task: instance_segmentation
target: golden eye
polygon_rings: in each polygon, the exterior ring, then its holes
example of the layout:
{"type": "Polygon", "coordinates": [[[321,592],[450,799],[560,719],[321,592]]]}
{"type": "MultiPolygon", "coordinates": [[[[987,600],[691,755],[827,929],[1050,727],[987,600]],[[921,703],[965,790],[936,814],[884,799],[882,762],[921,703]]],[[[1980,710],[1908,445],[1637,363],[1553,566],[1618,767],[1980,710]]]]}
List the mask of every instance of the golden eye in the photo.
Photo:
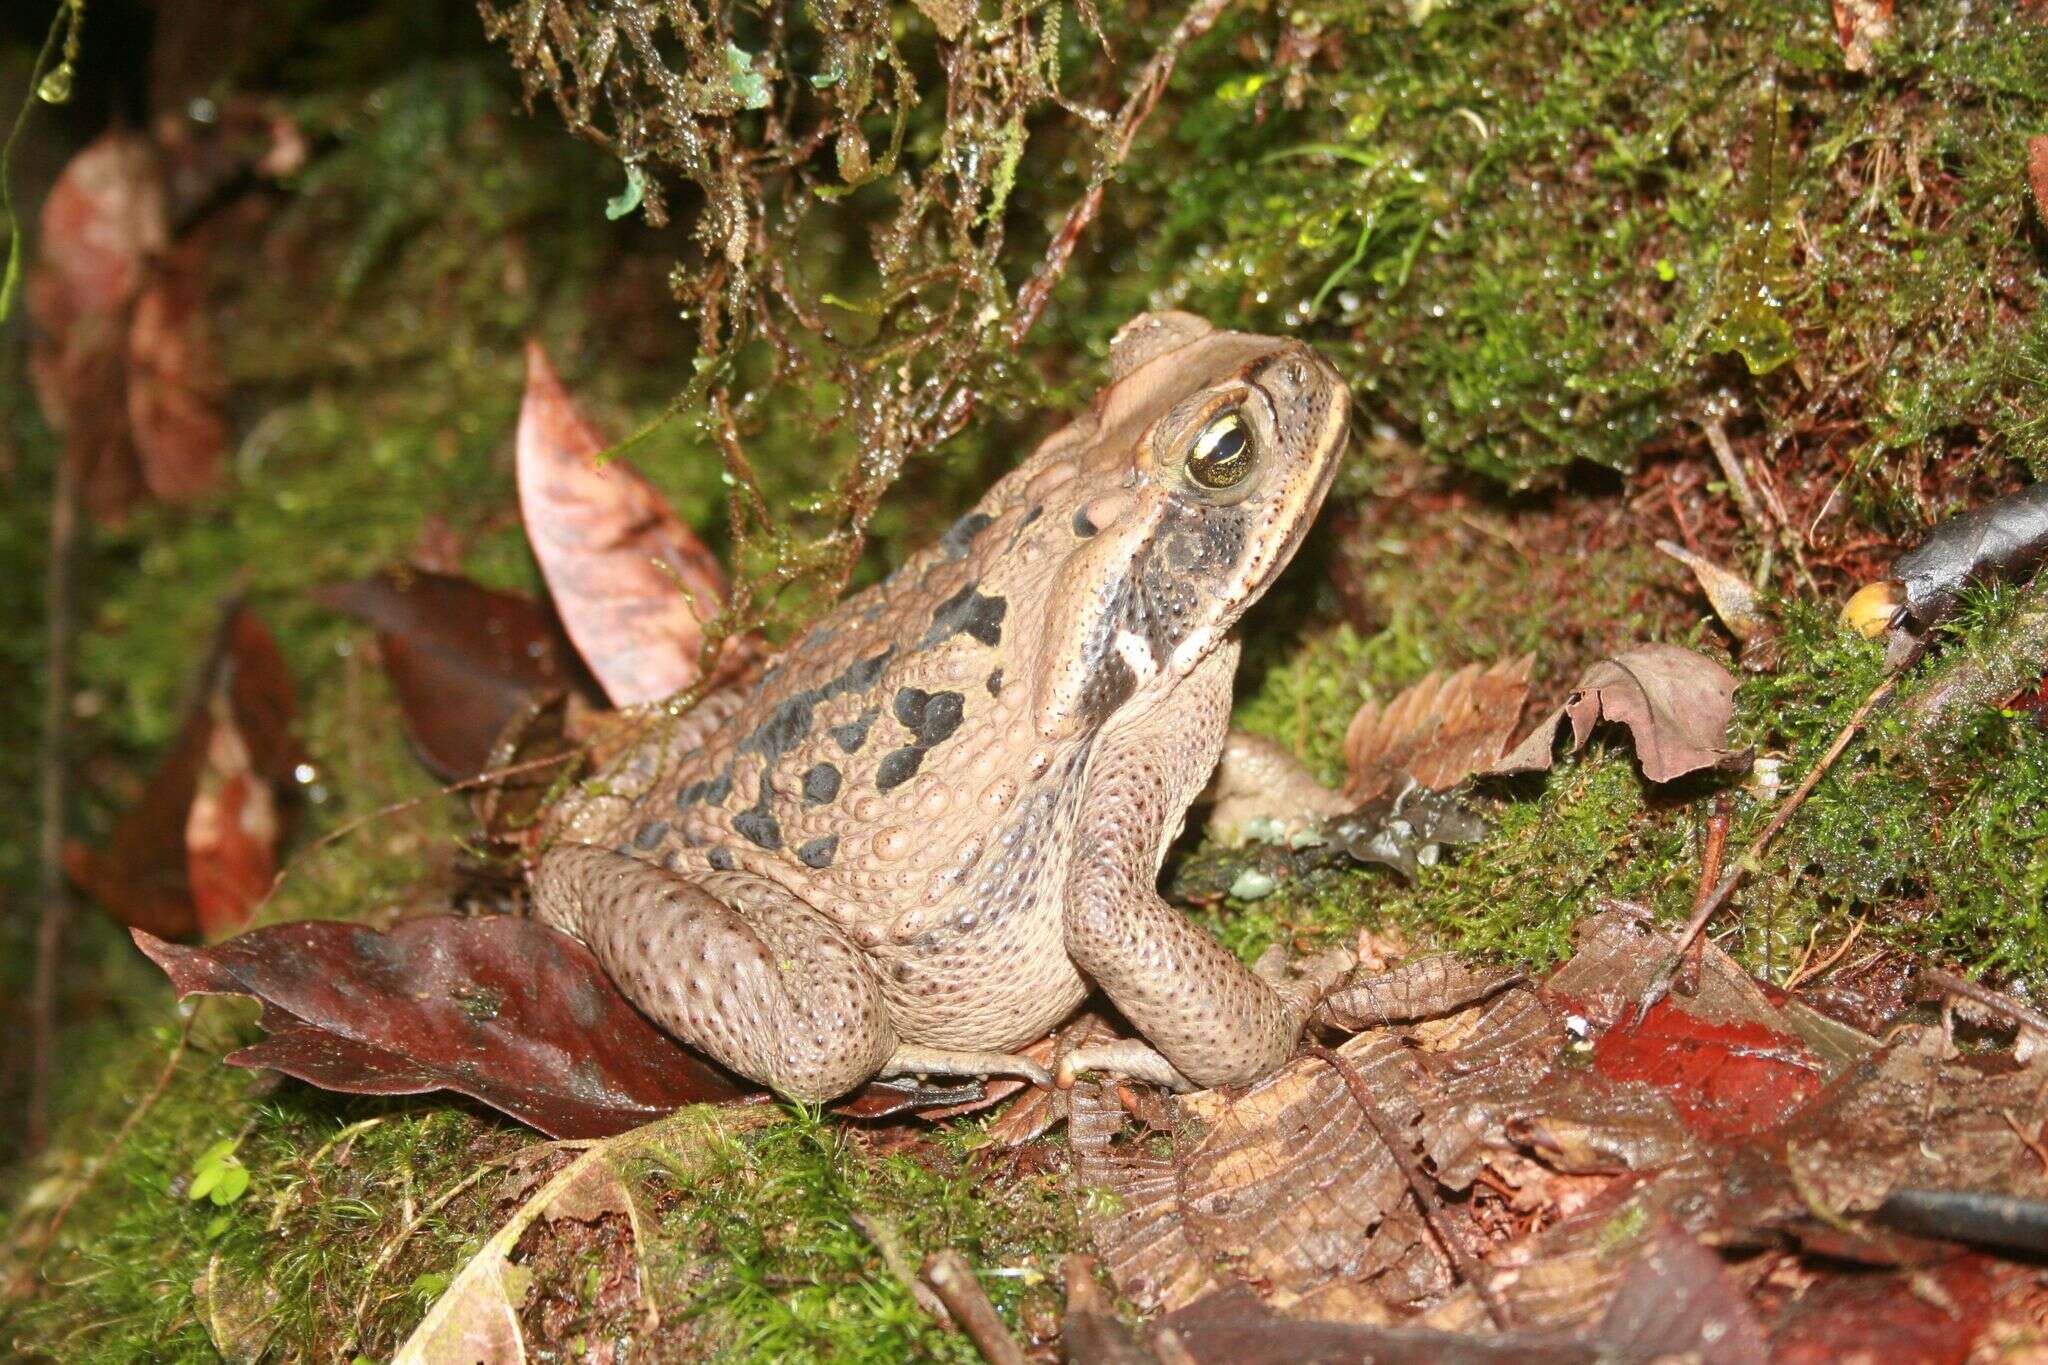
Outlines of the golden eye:
{"type": "Polygon", "coordinates": [[[1253,451],[1248,431],[1238,411],[1231,409],[1219,414],[1207,423],[1196,436],[1187,461],[1188,474],[1200,486],[1214,490],[1227,489],[1240,483],[1250,474],[1253,464],[1253,451]]]}

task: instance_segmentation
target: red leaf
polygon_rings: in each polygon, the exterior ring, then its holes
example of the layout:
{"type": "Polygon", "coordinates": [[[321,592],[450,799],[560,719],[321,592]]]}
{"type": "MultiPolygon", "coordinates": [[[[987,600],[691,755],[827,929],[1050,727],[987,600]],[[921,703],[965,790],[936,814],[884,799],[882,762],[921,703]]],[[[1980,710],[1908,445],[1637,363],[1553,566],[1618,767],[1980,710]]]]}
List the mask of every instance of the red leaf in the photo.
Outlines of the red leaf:
{"type": "Polygon", "coordinates": [[[386,668],[398,695],[406,731],[427,767],[446,779],[464,778],[486,769],[497,736],[535,695],[585,686],[586,679],[555,622],[542,607],[525,597],[485,588],[457,576],[394,568],[363,582],[315,587],[311,596],[323,605],[365,621],[376,629],[386,668]]]}
{"type": "Polygon", "coordinates": [[[135,302],[128,331],[127,413],[142,477],[152,495],[167,502],[188,501],[210,492],[219,482],[229,435],[222,411],[226,387],[213,346],[206,306],[206,239],[195,236],[184,241],[164,258],[135,302]]]}
{"type": "Polygon", "coordinates": [[[527,534],[567,632],[615,706],[663,699],[686,688],[698,678],[702,625],[725,601],[727,581],[714,555],[677,516],[659,492],[622,460],[597,461],[608,443],[575,407],[537,342],[527,347],[528,372],[516,443],[519,494],[527,534]]]}
{"type": "Polygon", "coordinates": [[[1617,1025],[1598,1038],[1593,1052],[1595,1071],[1612,1081],[1642,1081],[1665,1092],[1690,1130],[1708,1141],[1741,1141],[1779,1126],[1822,1090],[1824,1081],[1820,1065],[1799,1041],[1749,1020],[1710,1021],[1688,1013],[1667,996],[1638,1023],[1617,1025]]]}
{"type": "Polygon", "coordinates": [[[524,918],[435,916],[405,922],[386,934],[343,921],[306,921],[260,928],[209,948],[182,948],[138,930],[135,941],[170,976],[178,994],[238,994],[262,1000],[270,1038],[226,1058],[233,1065],[275,1069],[326,1088],[354,1093],[409,1094],[445,1088],[467,1094],[556,1138],[601,1138],[649,1121],[685,1104],[734,1100],[744,1093],[729,1078],[693,1056],[638,1014],[613,987],[590,952],[569,936],[524,918]]]}
{"type": "MultiPolygon", "coordinates": [[[[64,853],[70,876],[125,924],[167,937],[190,936],[202,926],[202,916],[194,898],[192,855],[187,848],[195,801],[212,751],[216,714],[229,716],[246,757],[245,772],[262,784],[275,816],[278,796],[289,790],[304,753],[292,732],[295,704],[292,683],[274,639],[258,617],[232,607],[200,672],[196,704],[137,802],[122,815],[104,852],[72,843],[64,853]]],[[[221,912],[227,902],[214,900],[210,914],[221,912]]]]}
{"type": "Polygon", "coordinates": [[[281,821],[275,792],[254,769],[251,751],[234,720],[226,688],[221,688],[210,708],[212,724],[185,830],[188,877],[198,926],[205,939],[218,939],[243,927],[271,888],[277,869],[276,849],[281,835],[281,821]]]}
{"type": "Polygon", "coordinates": [[[2030,137],[2027,148],[2029,183],[2037,209],[2044,221],[2048,221],[2048,135],[2030,137]]]}

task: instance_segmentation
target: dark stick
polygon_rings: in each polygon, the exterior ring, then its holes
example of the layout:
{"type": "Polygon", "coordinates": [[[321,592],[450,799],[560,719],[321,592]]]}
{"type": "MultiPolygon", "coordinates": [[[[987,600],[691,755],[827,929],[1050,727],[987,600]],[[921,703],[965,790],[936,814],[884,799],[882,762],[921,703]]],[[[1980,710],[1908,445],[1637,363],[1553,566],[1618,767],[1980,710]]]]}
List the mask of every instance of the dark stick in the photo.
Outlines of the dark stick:
{"type": "Polygon", "coordinates": [[[1457,1273],[1457,1277],[1474,1288],[1496,1329],[1505,1332],[1511,1330],[1511,1317],[1506,1305],[1492,1288],[1484,1268],[1452,1233],[1443,1219],[1440,1203],[1414,1158],[1374,1102],[1361,1075],[1346,1057],[1320,1044],[1308,1044],[1304,1050],[1326,1062],[1338,1073],[1366,1120],[1401,1171],[1417,1203],[1422,1218],[1457,1273]]]}
{"type": "Polygon", "coordinates": [[[45,690],[40,755],[40,834],[36,955],[29,1002],[30,1071],[25,1130],[26,1151],[39,1152],[46,1140],[56,1036],[62,945],[70,904],[63,862],[65,814],[68,803],[67,734],[73,606],[73,573],[78,525],[78,469],[70,451],[60,449],[53,478],[46,596],[46,651],[45,690]]]}
{"type": "Polygon", "coordinates": [[[1026,1358],[979,1283],[973,1267],[959,1251],[950,1248],[930,1255],[923,1266],[923,1276],[990,1365],[1026,1365],[1026,1358]]]}

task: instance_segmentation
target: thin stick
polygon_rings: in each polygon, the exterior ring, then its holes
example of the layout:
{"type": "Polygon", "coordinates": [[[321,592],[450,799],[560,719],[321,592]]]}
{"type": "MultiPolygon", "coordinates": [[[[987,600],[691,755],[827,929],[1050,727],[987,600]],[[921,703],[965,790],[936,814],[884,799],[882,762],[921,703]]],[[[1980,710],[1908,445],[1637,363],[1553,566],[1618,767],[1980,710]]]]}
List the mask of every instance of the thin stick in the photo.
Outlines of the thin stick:
{"type": "Polygon", "coordinates": [[[1020,292],[1008,330],[1008,339],[1013,348],[1032,330],[1051,293],[1063,277],[1077,243],[1102,208],[1107,182],[1128,156],[1139,129],[1154,110],[1185,47],[1205,34],[1228,7],[1231,0],[1196,0],[1167,39],[1142,68],[1116,120],[1116,133],[1096,181],[1071,208],[1052,238],[1040,266],[1020,292]]]}
{"type": "MultiPolygon", "coordinates": [[[[1725,793],[1716,799],[1715,808],[1708,821],[1702,857],[1701,873],[1694,906],[1695,914],[1720,880],[1727,836],[1733,819],[1725,793]]],[[[1685,955],[1678,980],[1681,993],[1690,995],[1696,991],[1704,950],[1702,945],[1696,944],[1698,950],[1685,955]]]]}
{"type": "Polygon", "coordinates": [[[433,800],[556,764],[583,754],[588,745],[580,745],[571,749],[501,768],[478,773],[430,792],[395,802],[357,817],[330,831],[295,853],[277,873],[269,890],[252,910],[252,915],[270,901],[304,860],[373,822],[398,814],[433,800]]]}
{"type": "Polygon", "coordinates": [[[1739,459],[1733,450],[1722,423],[1716,418],[1701,422],[1701,429],[1736,502],[1743,519],[1759,537],[1768,541],[1772,532],[1739,459]]]}
{"type": "Polygon", "coordinates": [[[188,1046],[197,1008],[183,1014],[179,1035],[149,1091],[127,1114],[108,1143],[92,1161],[87,1171],[57,1207],[43,1233],[38,1248],[48,1245],[54,1239],[74,1205],[94,1183],[108,1161],[164,1094],[188,1046]]]}
{"type": "Polygon", "coordinates": [[[1725,903],[1744,875],[1757,867],[1761,855],[1857,735],[1877,705],[1889,695],[1899,681],[1899,674],[1890,674],[1871,691],[1803,781],[1704,900],[1680,934],[1672,957],[1660,970],[1637,1007],[1638,1018],[1669,993],[1673,969],[1716,912],[1725,903]]]}
{"type": "Polygon", "coordinates": [[[1373,1100],[1362,1076],[1345,1056],[1320,1044],[1309,1044],[1304,1051],[1323,1060],[1337,1072],[1368,1123],[1403,1174],[1424,1221],[1462,1281],[1472,1286],[1497,1330],[1505,1332],[1511,1329],[1511,1317],[1507,1306],[1494,1291],[1482,1265],[1476,1261],[1443,1220],[1438,1199],[1406,1146],[1401,1142],[1373,1100]]]}
{"type": "Polygon", "coordinates": [[[1971,979],[1938,968],[1924,967],[1919,970],[1919,978],[1941,990],[1945,995],[1964,998],[2002,1015],[2015,1023],[2048,1035],[2048,1017],[2008,995],[1971,979]]]}
{"type": "Polygon", "coordinates": [[[949,1248],[928,1256],[923,1268],[923,1276],[990,1365],[1026,1365],[1026,1357],[984,1291],[971,1265],[958,1250],[949,1248]]]}
{"type": "Polygon", "coordinates": [[[36,954],[29,1004],[30,1070],[25,1132],[26,1150],[31,1154],[41,1150],[46,1140],[56,1036],[63,939],[71,905],[63,864],[64,828],[68,797],[67,743],[74,604],[73,578],[78,525],[79,478],[76,460],[68,449],[58,451],[54,474],[49,533],[49,564],[45,598],[46,626],[45,690],[40,751],[40,834],[36,954]]]}

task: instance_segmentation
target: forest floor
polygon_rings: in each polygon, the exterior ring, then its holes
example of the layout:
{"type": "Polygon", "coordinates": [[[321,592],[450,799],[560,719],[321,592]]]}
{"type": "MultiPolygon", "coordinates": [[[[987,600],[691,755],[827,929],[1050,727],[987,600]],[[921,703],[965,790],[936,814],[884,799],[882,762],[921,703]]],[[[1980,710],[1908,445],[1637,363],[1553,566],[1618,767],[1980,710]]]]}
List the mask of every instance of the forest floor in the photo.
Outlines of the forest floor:
{"type": "MultiPolygon", "coordinates": [[[[25,1359],[391,1358],[469,1268],[497,1253],[531,1358],[977,1359],[920,1270],[953,1248],[1035,1358],[1249,1283],[1265,1296],[1187,1333],[1200,1360],[1252,1318],[1292,1360],[1317,1349],[1264,1316],[1379,1330],[1427,1306],[1441,1331],[1478,1330],[1473,1290],[1401,1201],[1391,1166],[1298,1208],[1311,1224],[1371,1188],[1382,1213],[1337,1254],[1174,1212],[1172,1257],[1127,1215],[1149,1207],[1135,1162],[1164,1162],[1188,1188],[1256,1124],[1247,1110],[1082,1091],[1073,1126],[1007,1107],[940,1119],[841,1117],[780,1105],[690,1111],[647,1138],[598,1148],[536,1147],[536,1135],[483,1103],[341,1094],[221,1063],[258,1035],[246,1001],[177,1004],[117,919],[196,936],[248,865],[190,861],[194,800],[219,804],[197,757],[170,808],[129,823],[127,896],[73,892],[53,1043],[27,1041],[40,900],[32,791],[62,769],[67,833],[85,849],[119,846],[122,821],[160,796],[218,688],[222,614],[231,602],[272,636],[289,737],[239,768],[275,803],[266,857],[288,862],[255,923],[343,918],[381,928],[426,915],[518,908],[375,633],[314,590],[409,564],[544,602],[514,488],[514,434],[532,338],[596,422],[743,582],[793,582],[758,622],[785,640],[817,606],[863,494],[853,451],[896,439],[840,400],[888,393],[880,363],[828,373],[823,356],[882,354],[935,385],[946,351],[890,351],[888,325],[968,326],[891,292],[911,266],[867,267],[893,207],[848,169],[901,137],[903,178],[948,165],[987,197],[949,235],[922,223],[909,247],[944,259],[946,276],[1020,289],[1083,200],[1095,144],[1086,121],[1002,66],[1021,44],[1060,77],[1061,99],[1113,111],[1182,16],[1145,7],[1019,6],[957,39],[940,4],[901,8],[902,68],[928,97],[866,112],[875,151],[836,151],[845,192],[760,229],[759,317],[831,313],[789,369],[750,352],[713,366],[704,353],[704,297],[671,278],[718,271],[692,226],[721,211],[701,185],[672,186],[666,226],[643,208],[640,165],[565,132],[548,99],[523,114],[508,53],[465,10],[408,31],[406,6],[275,32],[260,17],[212,68],[176,27],[108,6],[79,57],[79,96],[38,110],[15,160],[24,220],[64,167],[118,121],[141,162],[93,182],[80,221],[133,231],[156,194],[153,334],[133,294],[112,303],[128,350],[31,383],[54,309],[83,337],[90,299],[52,304],[68,224],[45,211],[0,381],[0,824],[9,1109],[28,1115],[39,1061],[51,1071],[40,1152],[21,1126],[0,1139],[8,1163],[0,1341],[25,1359]],[[56,633],[72,650],[58,755],[30,741],[45,726],[54,469],[77,461],[84,523],[56,633]],[[763,505],[788,521],[737,524],[714,384],[749,397],[741,422],[763,505]],[[581,1156],[618,1178],[581,1217],[535,1194],[581,1156]],[[1067,1278],[1070,1253],[1093,1251],[1118,1304],[1067,1278]],[[109,435],[80,416],[119,409],[130,424],[109,435]]],[[[872,510],[855,585],[930,538],[1102,382],[1109,336],[1147,307],[1303,337],[1353,386],[1354,448],[1294,567],[1246,622],[1235,720],[1346,781],[1345,732],[1362,702],[1386,703],[1433,673],[1535,655],[1518,735],[1600,660],[1650,641],[1724,660],[1740,680],[1726,746],[1756,763],[1661,785],[1617,728],[1542,773],[1481,782],[1490,833],[1407,878],[1275,847],[1223,848],[1196,829],[1169,856],[1162,887],[1246,959],[1358,945],[1386,963],[1448,951],[1532,978],[1390,1036],[1419,1058],[1535,1057],[1545,1028],[1595,1027],[1586,1047],[1631,1025],[1569,1001],[1619,993],[1893,670],[1837,613],[1954,512],[2048,475],[2048,24],[2037,5],[1360,4],[1209,8],[1039,315],[974,335],[973,408],[872,510]],[[1736,574],[1758,594],[1762,646],[1742,647],[1667,541],[1736,574]]],[[[1707,973],[1774,1046],[1794,1041],[1827,1093],[1779,1074],[1737,1084],[1791,1109],[1705,1137],[1690,1114],[1549,1109],[1622,1153],[1524,1142],[1517,1164],[1465,1167],[1430,1149],[1457,1232],[1520,1264],[1600,1262],[1509,1295],[1516,1323],[1619,1349],[1628,1264],[1680,1267],[1712,1219],[1643,1172],[1681,1170],[1809,1217],[1711,1244],[1769,1348],[1785,1359],[1856,1320],[1858,1294],[1920,1294],[1968,1328],[1982,1355],[2044,1347],[2036,1264],[1976,1252],[1915,1259],[1864,1219],[1886,1191],[1835,1190],[1811,1151],[1861,1122],[1851,1102],[2002,1086],[2041,1067],[2028,1023],[1968,1010],[1959,1035],[1929,971],[1966,979],[2024,1011],[2048,988],[2048,698],[2041,687],[2042,586],[1986,583],[1963,597],[1748,873],[1711,930],[1707,973]],[[1537,1242],[1591,1208],[1587,1242],[1537,1242]]],[[[809,99],[866,82],[858,34],[744,50],[702,118],[759,119],[754,81],[809,99]]],[[[2039,1194],[2040,1094],[2013,1082],[1958,1118],[1977,1188],[2039,1194]]],[[[1429,1063],[1347,1052],[1422,1128],[1479,1103],[1429,1063]]],[[[1312,1060],[1286,1078],[1336,1124],[1341,1090],[1312,1060]]],[[[0,91],[23,89],[39,34],[10,29],[0,91]]]]}

